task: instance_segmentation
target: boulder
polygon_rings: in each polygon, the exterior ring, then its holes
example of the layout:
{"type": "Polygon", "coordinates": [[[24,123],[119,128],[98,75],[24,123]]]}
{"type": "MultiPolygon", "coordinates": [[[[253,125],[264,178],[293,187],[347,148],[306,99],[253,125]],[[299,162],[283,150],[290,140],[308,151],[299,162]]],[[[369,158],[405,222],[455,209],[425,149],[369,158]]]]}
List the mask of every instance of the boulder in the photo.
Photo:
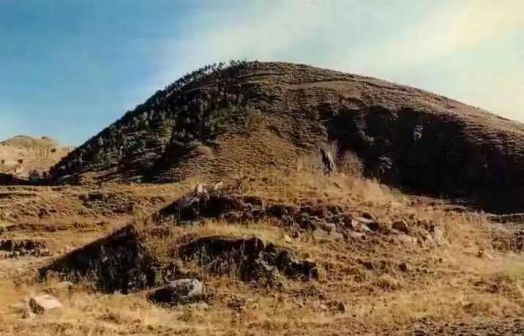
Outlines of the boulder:
{"type": "Polygon", "coordinates": [[[55,297],[51,295],[47,294],[40,294],[30,298],[29,303],[29,307],[31,312],[37,314],[43,314],[52,311],[61,309],[63,306],[59,300],[55,297]]]}
{"type": "Polygon", "coordinates": [[[150,301],[155,303],[178,304],[188,303],[197,301],[203,298],[203,285],[201,281],[193,278],[189,279],[181,279],[172,281],[161,287],[153,291],[149,296],[150,301]]]}

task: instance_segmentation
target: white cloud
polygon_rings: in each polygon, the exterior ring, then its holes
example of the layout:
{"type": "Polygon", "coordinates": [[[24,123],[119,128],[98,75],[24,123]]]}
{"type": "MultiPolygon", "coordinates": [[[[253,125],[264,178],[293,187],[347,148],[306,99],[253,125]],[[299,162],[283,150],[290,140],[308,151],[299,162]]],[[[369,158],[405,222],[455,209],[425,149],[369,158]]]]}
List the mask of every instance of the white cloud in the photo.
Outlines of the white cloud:
{"type": "Polygon", "coordinates": [[[519,28],[524,28],[524,0],[474,0],[464,1],[445,2],[432,13],[428,13],[427,17],[421,18],[420,22],[414,24],[409,31],[400,34],[397,40],[391,41],[377,50],[379,54],[389,56],[382,58],[388,65],[397,65],[414,66],[428,63],[439,58],[464,49],[473,47],[483,42],[492,40],[503,34],[513,31],[519,28]]]}
{"type": "Polygon", "coordinates": [[[524,35],[524,0],[444,0],[439,2],[422,0],[415,2],[411,0],[382,1],[332,0],[283,0],[243,2],[236,8],[230,8],[210,16],[206,26],[191,25],[182,39],[161,41],[165,45],[161,63],[162,70],[155,82],[166,84],[184,73],[204,64],[238,58],[300,62],[389,79],[435,91],[472,104],[492,109],[510,117],[524,120],[520,107],[521,98],[511,98],[512,92],[522,97],[519,88],[524,85],[523,70],[508,71],[513,67],[522,67],[523,58],[515,54],[521,52],[514,47],[489,56],[497,58],[490,60],[475,54],[475,49],[487,44],[497,48],[497,41],[517,32],[524,35]],[[440,76],[439,83],[432,83],[432,76],[440,76]],[[505,53],[513,55],[506,60],[505,53]],[[483,61],[490,63],[484,68],[483,61]],[[460,82],[454,80],[460,76],[460,82]]]}

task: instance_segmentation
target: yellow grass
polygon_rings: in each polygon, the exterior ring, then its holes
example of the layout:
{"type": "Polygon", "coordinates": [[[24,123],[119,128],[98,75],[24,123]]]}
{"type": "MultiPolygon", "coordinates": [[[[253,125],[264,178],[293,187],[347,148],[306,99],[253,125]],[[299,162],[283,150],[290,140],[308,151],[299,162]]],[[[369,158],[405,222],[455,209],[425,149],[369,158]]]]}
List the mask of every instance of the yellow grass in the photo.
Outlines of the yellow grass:
{"type": "MultiPolygon", "coordinates": [[[[37,293],[53,286],[55,280],[40,284],[29,275],[38,268],[39,262],[2,260],[0,265],[13,265],[0,271],[0,335],[256,335],[279,334],[297,335],[362,334],[396,334],[409,329],[423,317],[438,323],[452,323],[461,321],[514,319],[524,315],[524,257],[503,247],[504,240],[494,247],[493,238],[505,239],[510,233],[494,228],[481,213],[446,211],[446,202],[409,196],[371,181],[343,174],[325,178],[306,158],[296,168],[285,172],[270,169],[239,177],[247,194],[258,195],[265,199],[287,203],[309,201],[339,204],[355,215],[367,212],[387,227],[395,219],[405,219],[419,239],[431,223],[441,227],[447,244],[440,246],[419,245],[407,246],[377,236],[360,243],[350,242],[338,236],[303,233],[290,239],[288,230],[270,221],[253,222],[236,224],[212,220],[197,225],[170,228],[163,237],[146,236],[146,242],[151,252],[162,259],[167,259],[169,250],[191,237],[217,235],[242,237],[255,235],[266,241],[290,248],[299,256],[316,260],[322,270],[319,281],[303,282],[283,279],[283,289],[268,288],[241,282],[232,274],[219,277],[193,265],[200,274],[212,299],[209,305],[195,305],[163,309],[146,301],[144,293],[125,295],[99,294],[80,284],[69,293],[57,293],[65,308],[61,313],[22,319],[20,305],[32,292],[37,293]],[[331,308],[331,302],[343,302],[347,310],[342,313],[331,308]],[[245,302],[240,309],[235,308],[232,302],[245,302]],[[400,263],[406,263],[408,271],[399,270],[400,263]],[[26,268],[28,272],[17,272],[16,267],[26,268]]],[[[74,247],[104,235],[134,218],[146,234],[153,224],[148,219],[150,214],[190,190],[196,181],[213,182],[202,178],[171,185],[112,185],[103,187],[102,192],[119,192],[129,196],[117,202],[136,201],[133,213],[126,217],[108,214],[102,215],[78,201],[77,196],[95,191],[86,187],[56,189],[36,188],[37,199],[30,203],[32,207],[57,207],[50,201],[62,197],[60,212],[47,219],[23,214],[28,199],[22,198],[11,201],[10,213],[18,217],[5,218],[15,224],[31,221],[36,229],[19,232],[19,236],[37,237],[50,241],[55,251],[68,246],[74,247]],[[101,220],[108,224],[95,226],[101,220]]]]}

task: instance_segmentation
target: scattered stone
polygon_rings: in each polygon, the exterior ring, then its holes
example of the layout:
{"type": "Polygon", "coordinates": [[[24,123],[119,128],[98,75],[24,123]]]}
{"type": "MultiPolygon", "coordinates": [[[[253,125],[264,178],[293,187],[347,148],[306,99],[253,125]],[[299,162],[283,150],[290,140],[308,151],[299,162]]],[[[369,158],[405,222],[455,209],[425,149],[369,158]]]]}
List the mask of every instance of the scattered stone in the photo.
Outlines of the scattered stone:
{"type": "Polygon", "coordinates": [[[478,259],[479,258],[483,258],[492,260],[496,259],[493,256],[484,250],[479,250],[477,254],[478,259]]]}
{"type": "Polygon", "coordinates": [[[407,223],[403,220],[401,220],[393,222],[392,227],[393,229],[403,233],[407,235],[409,235],[410,231],[410,229],[407,223]]]}
{"type": "Polygon", "coordinates": [[[320,222],[319,222],[318,226],[325,231],[329,233],[334,232],[337,230],[336,224],[323,221],[322,221],[320,222]]]}
{"type": "Polygon", "coordinates": [[[287,243],[291,243],[292,241],[292,239],[289,235],[285,234],[284,237],[284,241],[287,243]]]}
{"type": "Polygon", "coordinates": [[[347,308],[344,302],[340,301],[330,301],[327,305],[330,309],[332,311],[340,313],[345,313],[347,312],[347,308]]]}
{"type": "Polygon", "coordinates": [[[51,295],[47,294],[41,294],[31,297],[29,301],[29,306],[32,313],[37,314],[43,314],[55,310],[60,310],[63,306],[59,300],[55,297],[51,295]]]}
{"type": "Polygon", "coordinates": [[[50,253],[46,245],[43,241],[27,239],[4,239],[0,241],[0,251],[4,257],[9,257],[14,258],[24,256],[31,256],[38,257],[49,256],[50,253]]]}
{"type": "Polygon", "coordinates": [[[58,289],[62,289],[69,290],[75,285],[72,282],[68,281],[61,281],[63,282],[59,282],[56,286],[53,286],[58,289]]]}
{"type": "Polygon", "coordinates": [[[399,264],[399,269],[403,272],[409,272],[409,267],[407,263],[403,262],[404,263],[399,264]]]}
{"type": "Polygon", "coordinates": [[[358,220],[357,221],[364,225],[365,227],[371,231],[375,232],[379,230],[380,227],[378,222],[375,221],[375,220],[364,217],[360,217],[356,219],[358,220]]]}
{"type": "Polygon", "coordinates": [[[206,196],[208,193],[206,187],[206,185],[201,183],[199,183],[193,188],[193,192],[195,196],[206,196]]]}
{"type": "Polygon", "coordinates": [[[412,247],[412,246],[416,246],[418,242],[417,238],[413,237],[403,233],[400,233],[394,237],[397,241],[399,243],[405,246],[412,247]]]}
{"type": "Polygon", "coordinates": [[[179,304],[184,304],[198,301],[204,297],[202,282],[194,278],[189,279],[182,279],[171,281],[165,285],[153,291],[149,296],[149,300],[155,303],[162,303],[174,305],[179,304]]]}
{"type": "Polygon", "coordinates": [[[446,239],[444,237],[443,233],[440,228],[434,224],[433,223],[430,227],[429,232],[431,236],[431,237],[437,246],[444,246],[448,245],[448,243],[446,239]]]}

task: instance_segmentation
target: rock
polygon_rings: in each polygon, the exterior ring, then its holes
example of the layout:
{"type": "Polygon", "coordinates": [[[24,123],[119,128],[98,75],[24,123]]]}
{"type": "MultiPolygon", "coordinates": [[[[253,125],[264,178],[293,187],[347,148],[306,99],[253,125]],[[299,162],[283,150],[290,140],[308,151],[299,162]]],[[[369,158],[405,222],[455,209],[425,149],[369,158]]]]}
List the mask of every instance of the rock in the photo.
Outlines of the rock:
{"type": "MultiPolygon", "coordinates": [[[[365,217],[359,217],[355,220],[360,224],[361,229],[365,230],[368,229],[371,231],[378,231],[380,227],[378,222],[371,218],[365,217]]],[[[370,215],[368,214],[367,214],[368,216],[370,215]]]]}
{"type": "Polygon", "coordinates": [[[348,237],[356,240],[361,240],[365,239],[366,235],[364,232],[349,232],[348,235],[348,237]]]}
{"type": "Polygon", "coordinates": [[[47,294],[40,294],[30,298],[29,302],[30,312],[37,314],[43,314],[52,311],[61,309],[63,306],[59,300],[55,297],[51,295],[47,294]]]}
{"type": "Polygon", "coordinates": [[[347,309],[345,303],[341,301],[331,301],[328,303],[328,307],[329,307],[331,311],[341,313],[346,313],[347,311],[347,309]]]}
{"type": "Polygon", "coordinates": [[[413,246],[417,245],[418,241],[417,238],[413,237],[403,233],[400,233],[395,237],[399,244],[401,244],[405,246],[413,246]]]}
{"type": "Polygon", "coordinates": [[[408,234],[410,233],[410,230],[408,225],[404,220],[401,220],[393,222],[392,227],[393,229],[403,233],[408,234]]]}
{"type": "Polygon", "coordinates": [[[69,281],[63,281],[61,282],[60,282],[55,286],[54,287],[61,290],[69,290],[73,287],[73,283],[69,281]]]}
{"type": "Polygon", "coordinates": [[[190,279],[181,279],[172,281],[165,285],[153,291],[149,296],[150,300],[155,303],[180,304],[195,302],[203,298],[203,286],[202,281],[192,278],[190,279]]]}
{"type": "Polygon", "coordinates": [[[318,227],[325,231],[329,233],[334,232],[337,230],[336,224],[323,221],[319,221],[318,223],[318,227]]]}
{"type": "Polygon", "coordinates": [[[32,256],[36,257],[45,256],[49,256],[50,253],[46,245],[43,241],[27,239],[2,239],[0,242],[0,251],[7,257],[17,258],[23,256],[32,256]]]}
{"type": "Polygon", "coordinates": [[[480,258],[484,258],[492,260],[496,259],[490,254],[484,250],[479,250],[477,254],[477,257],[480,258]]]}
{"type": "Polygon", "coordinates": [[[285,234],[283,238],[286,243],[291,243],[292,241],[292,239],[289,235],[285,234]]]}
{"type": "Polygon", "coordinates": [[[431,226],[429,231],[432,239],[438,246],[443,246],[448,245],[448,243],[444,237],[443,233],[439,227],[433,224],[431,226]]]}
{"type": "Polygon", "coordinates": [[[403,272],[407,272],[409,271],[409,267],[408,267],[407,263],[403,262],[404,263],[399,264],[399,269],[403,272]]]}

